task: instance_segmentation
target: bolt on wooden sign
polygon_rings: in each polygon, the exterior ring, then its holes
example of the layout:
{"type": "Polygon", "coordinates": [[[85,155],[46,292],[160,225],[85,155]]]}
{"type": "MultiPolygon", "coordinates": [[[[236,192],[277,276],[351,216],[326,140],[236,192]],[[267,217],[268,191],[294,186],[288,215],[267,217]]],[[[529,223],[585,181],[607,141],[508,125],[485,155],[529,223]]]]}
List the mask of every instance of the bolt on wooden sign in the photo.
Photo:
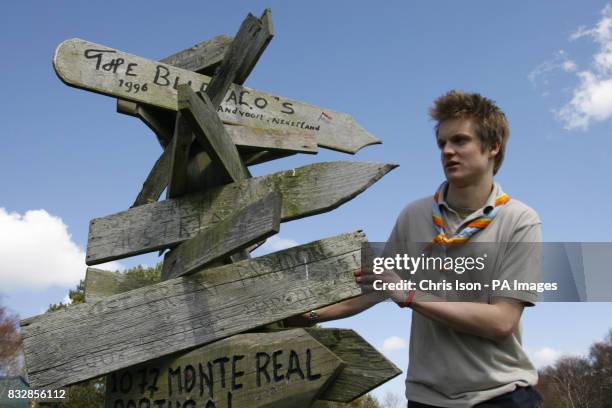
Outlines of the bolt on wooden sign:
{"type": "Polygon", "coordinates": [[[21,321],[27,370],[32,387],[56,389],[106,374],[106,408],[155,407],[307,407],[319,400],[349,402],[401,372],[355,332],[332,329],[284,329],[281,321],[288,317],[360,295],[352,274],[361,264],[361,246],[367,241],[362,231],[343,234],[252,259],[249,252],[279,230],[281,223],[329,211],[354,198],[393,169],[396,165],[352,162],[320,163],[253,178],[247,166],[297,153],[316,154],[316,145],[349,153],[380,141],[345,114],[241,86],[273,36],[271,12],[267,9],[259,19],[249,14],[234,37],[220,36],[157,62],[83,40],[69,39],[58,46],[53,62],[57,75],[69,85],[118,98],[118,111],[140,118],[155,134],[164,150],[153,166],[131,209],[91,220],[88,240],[87,265],[159,250],[166,250],[159,283],[152,284],[128,278],[122,274],[88,268],[86,279],[86,303],[21,321]],[[158,201],[163,189],[167,190],[166,200],[158,201]]]}

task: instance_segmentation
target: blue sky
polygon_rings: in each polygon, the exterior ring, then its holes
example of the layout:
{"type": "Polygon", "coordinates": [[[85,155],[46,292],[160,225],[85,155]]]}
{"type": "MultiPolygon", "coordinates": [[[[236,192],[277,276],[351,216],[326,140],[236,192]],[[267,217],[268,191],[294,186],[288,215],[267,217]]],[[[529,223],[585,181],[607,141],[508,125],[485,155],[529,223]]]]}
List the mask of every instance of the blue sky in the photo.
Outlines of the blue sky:
{"type": "MultiPolygon", "coordinates": [[[[322,2],[247,1],[207,2],[109,2],[94,7],[86,2],[7,2],[0,17],[0,35],[2,82],[2,146],[0,153],[0,285],[1,301],[23,317],[40,313],[50,303],[60,301],[86,271],[82,261],[89,219],[128,209],[161,150],[152,133],[139,120],[115,113],[115,99],[68,87],[57,78],[50,63],[56,45],[69,38],[77,37],[156,60],[219,34],[234,34],[248,11],[259,16],[265,7],[271,7],[276,35],[245,85],[350,114],[385,144],[366,148],[354,156],[321,149],[319,155],[288,158],[251,168],[256,176],[319,161],[350,160],[398,163],[402,165],[358,197],[331,213],[283,224],[279,236],[268,246],[303,243],[361,228],[372,241],[385,241],[401,208],[414,199],[431,194],[443,178],[427,110],[433,99],[452,88],[477,91],[497,101],[509,118],[511,131],[506,160],[497,178],[506,192],[535,208],[541,216],[546,241],[612,241],[612,220],[596,205],[611,201],[608,158],[612,147],[612,10],[602,1],[505,3],[492,6],[489,2],[322,2]]],[[[610,326],[611,303],[589,304],[541,304],[524,313],[525,345],[538,361],[545,362],[562,353],[584,353],[592,341],[602,338],[610,326]]],[[[359,316],[329,325],[351,327],[377,347],[384,348],[402,370],[406,367],[409,329],[410,313],[388,305],[381,305],[359,316]]],[[[124,267],[142,263],[153,265],[158,258],[149,255],[118,262],[124,267]]],[[[403,376],[376,391],[403,393],[403,376]]]]}

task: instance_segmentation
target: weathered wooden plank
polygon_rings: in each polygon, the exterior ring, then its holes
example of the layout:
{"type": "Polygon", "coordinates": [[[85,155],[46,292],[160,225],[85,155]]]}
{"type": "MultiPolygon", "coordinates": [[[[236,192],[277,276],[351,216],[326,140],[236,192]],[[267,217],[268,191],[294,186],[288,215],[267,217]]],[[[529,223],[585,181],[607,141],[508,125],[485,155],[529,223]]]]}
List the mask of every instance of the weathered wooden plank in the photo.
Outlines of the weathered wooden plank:
{"type": "Polygon", "coordinates": [[[325,212],[338,207],[356,196],[393,169],[397,165],[351,162],[319,163],[226,185],[201,193],[136,207],[110,216],[94,219],[90,223],[86,263],[91,265],[174,246],[191,238],[201,229],[210,227],[241,207],[274,191],[282,196],[281,221],[287,221],[325,212]]]}
{"type": "Polygon", "coordinates": [[[207,75],[212,75],[223,59],[233,40],[232,36],[220,35],[210,39],[199,43],[189,48],[161,59],[160,62],[187,70],[196,72],[207,75]]]}
{"type": "MultiPolygon", "coordinates": [[[[60,79],[69,85],[100,93],[173,110],[177,110],[177,93],[175,87],[182,83],[190,83],[194,91],[204,90],[210,80],[209,77],[158,62],[149,60],[93,43],[78,39],[70,39],[59,45],[54,55],[54,67],[60,79]]],[[[219,109],[219,114],[223,122],[251,126],[249,127],[291,130],[297,133],[315,134],[320,146],[344,152],[353,153],[368,145],[380,143],[378,139],[361,127],[349,115],[233,84],[219,109]]]]}
{"type": "Polygon", "coordinates": [[[270,9],[265,9],[260,19],[261,25],[261,32],[258,33],[248,50],[244,60],[245,62],[241,65],[234,78],[234,83],[241,85],[244,83],[269,43],[272,39],[274,35],[272,20],[272,14],[270,9]]]}
{"type": "Polygon", "coordinates": [[[323,400],[342,402],[349,402],[366,393],[402,373],[402,371],[398,368],[382,354],[355,332],[349,329],[306,328],[307,332],[341,359],[347,364],[329,387],[317,398],[323,400]]]}
{"type": "Polygon", "coordinates": [[[271,14],[270,9],[263,13],[270,25],[266,28],[261,21],[249,13],[241,25],[238,32],[234,38],[220,65],[211,79],[206,91],[210,98],[213,106],[218,107],[223,100],[231,84],[234,83],[239,71],[242,75],[242,84],[269,42],[272,38],[271,27],[271,14]]]}
{"type": "Polygon", "coordinates": [[[264,198],[253,203],[238,211],[212,227],[199,232],[195,237],[181,244],[165,257],[161,274],[162,281],[192,273],[214,261],[228,256],[278,232],[280,228],[280,218],[281,200],[277,193],[270,193],[264,198]]]}
{"type": "Polygon", "coordinates": [[[173,198],[183,195],[187,190],[187,171],[190,147],[194,139],[192,134],[191,127],[185,117],[179,112],[176,116],[176,121],[173,139],[171,143],[172,153],[168,181],[167,198],[173,198]]]}
{"type": "Polygon", "coordinates": [[[151,406],[155,403],[170,406],[256,408],[271,407],[286,408],[307,407],[329,384],[345,364],[301,328],[273,333],[254,333],[240,334],[211,344],[179,356],[165,357],[107,375],[106,408],[137,406],[151,406]]]}
{"type": "Polygon", "coordinates": [[[267,129],[259,129],[236,125],[225,124],[224,127],[227,133],[240,152],[267,150],[276,152],[299,153],[315,154],[318,152],[316,139],[314,134],[300,134],[285,130],[267,129]]]}
{"type": "Polygon", "coordinates": [[[190,276],[174,279],[106,298],[92,304],[81,304],[59,311],[23,320],[21,330],[30,385],[36,388],[56,388],[78,382],[173,353],[201,345],[326,305],[359,295],[361,291],[352,274],[361,265],[361,246],[365,241],[364,233],[358,231],[292,248],[262,257],[202,271],[190,276]]]}
{"type": "Polygon", "coordinates": [[[179,86],[179,111],[186,120],[190,124],[197,141],[203,146],[212,160],[220,164],[220,168],[223,172],[222,176],[230,182],[236,182],[250,177],[250,173],[242,161],[235,146],[225,131],[222,123],[217,114],[211,101],[206,93],[202,93],[198,96],[186,84],[179,86]]]}

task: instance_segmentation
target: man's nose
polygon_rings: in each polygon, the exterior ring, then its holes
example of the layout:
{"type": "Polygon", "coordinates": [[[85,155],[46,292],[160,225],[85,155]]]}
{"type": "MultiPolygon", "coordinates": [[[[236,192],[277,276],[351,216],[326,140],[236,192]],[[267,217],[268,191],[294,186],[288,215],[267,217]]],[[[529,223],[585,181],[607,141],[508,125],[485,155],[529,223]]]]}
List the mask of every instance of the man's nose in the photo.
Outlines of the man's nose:
{"type": "Polygon", "coordinates": [[[442,154],[445,156],[449,156],[454,154],[455,152],[451,144],[452,143],[445,143],[442,149],[442,154]]]}

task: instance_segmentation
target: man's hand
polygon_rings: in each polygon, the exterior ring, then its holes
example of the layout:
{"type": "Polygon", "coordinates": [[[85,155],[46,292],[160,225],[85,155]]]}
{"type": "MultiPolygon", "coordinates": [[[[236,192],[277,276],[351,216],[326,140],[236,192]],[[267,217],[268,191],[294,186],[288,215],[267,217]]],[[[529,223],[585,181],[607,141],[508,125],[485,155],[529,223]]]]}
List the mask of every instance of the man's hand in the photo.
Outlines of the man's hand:
{"type": "Polygon", "coordinates": [[[393,270],[386,270],[379,274],[374,274],[371,270],[360,268],[354,272],[355,281],[361,286],[363,293],[377,292],[380,299],[390,298],[397,303],[400,304],[405,301],[409,294],[409,292],[405,290],[392,290],[388,289],[388,283],[399,283],[402,279],[393,270]],[[375,289],[373,283],[379,281],[377,287],[382,289],[375,289]]]}

